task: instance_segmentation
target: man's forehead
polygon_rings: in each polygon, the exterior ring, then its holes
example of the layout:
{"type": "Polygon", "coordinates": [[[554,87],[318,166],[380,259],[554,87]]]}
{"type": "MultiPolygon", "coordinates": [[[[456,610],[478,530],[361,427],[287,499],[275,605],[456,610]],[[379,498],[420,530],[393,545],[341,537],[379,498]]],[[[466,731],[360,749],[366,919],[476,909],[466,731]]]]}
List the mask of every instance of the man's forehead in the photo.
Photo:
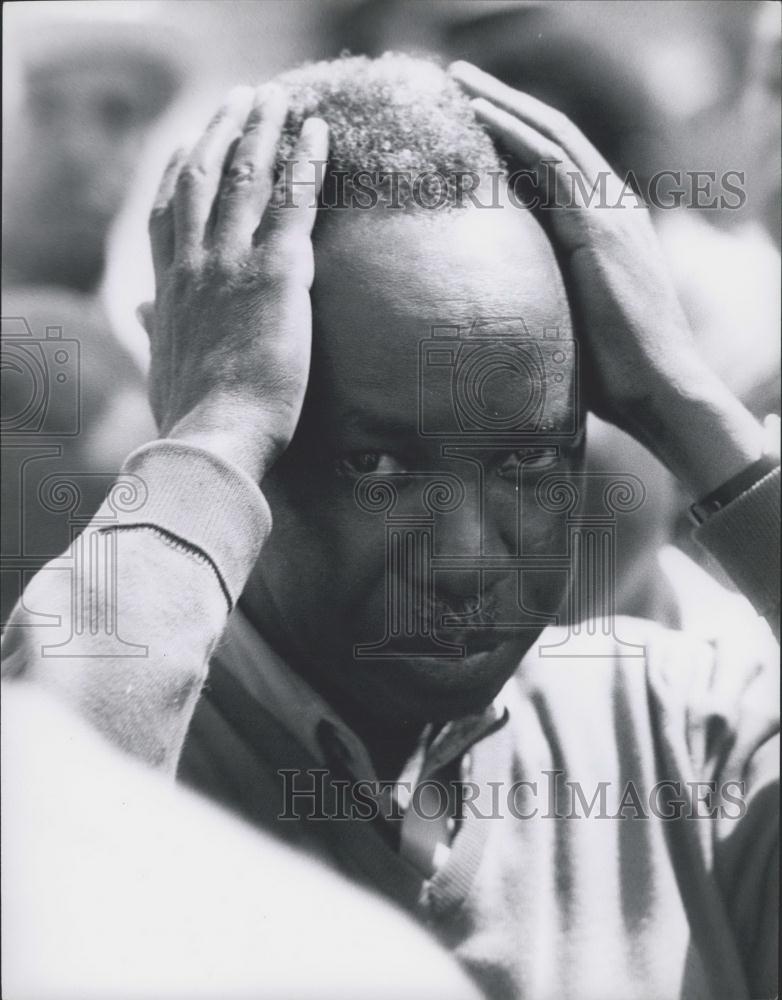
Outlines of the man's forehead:
{"type": "Polygon", "coordinates": [[[328,385],[330,391],[353,399],[378,392],[395,396],[407,406],[414,395],[426,342],[433,339],[496,343],[512,368],[524,363],[513,359],[513,344],[517,353],[533,352],[536,343],[572,337],[565,290],[550,247],[540,228],[527,212],[508,208],[499,210],[472,209],[452,212],[443,217],[384,216],[352,210],[332,215],[321,228],[316,243],[316,277],[313,291],[314,331],[313,379],[328,385]]]}
{"type": "Polygon", "coordinates": [[[352,342],[348,336],[339,337],[337,349],[315,349],[310,393],[321,431],[336,439],[391,447],[403,437],[420,439],[418,444],[459,441],[492,443],[500,448],[508,439],[570,436],[579,429],[578,347],[568,331],[554,326],[534,335],[519,317],[462,317],[455,323],[453,313],[447,322],[428,324],[417,318],[398,317],[394,328],[373,327],[352,342]]]}
{"type": "Polygon", "coordinates": [[[509,314],[524,306],[541,319],[554,312],[567,316],[567,303],[562,280],[551,245],[532,213],[507,203],[499,207],[476,207],[439,211],[398,211],[381,207],[367,211],[335,208],[321,210],[315,232],[316,288],[328,289],[330,299],[339,288],[343,296],[348,290],[360,306],[374,295],[384,297],[386,306],[428,310],[429,323],[453,307],[469,314],[471,305],[487,309],[494,315],[509,314]]]}

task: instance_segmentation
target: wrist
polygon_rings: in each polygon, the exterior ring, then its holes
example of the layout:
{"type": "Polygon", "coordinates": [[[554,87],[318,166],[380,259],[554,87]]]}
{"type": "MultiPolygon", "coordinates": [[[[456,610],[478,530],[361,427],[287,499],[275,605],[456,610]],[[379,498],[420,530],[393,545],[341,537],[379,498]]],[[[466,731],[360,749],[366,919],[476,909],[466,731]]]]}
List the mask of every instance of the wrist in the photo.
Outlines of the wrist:
{"type": "Polygon", "coordinates": [[[260,484],[284,448],[271,433],[269,417],[257,406],[236,400],[203,401],[167,429],[161,427],[161,436],[205,449],[242,469],[251,479],[260,484]]]}
{"type": "Polygon", "coordinates": [[[765,434],[762,426],[731,391],[708,369],[704,367],[687,381],[669,382],[655,388],[649,395],[642,411],[636,414],[633,421],[637,435],[648,448],[663,462],[693,499],[698,499],[710,493],[764,455],[765,434]]]}

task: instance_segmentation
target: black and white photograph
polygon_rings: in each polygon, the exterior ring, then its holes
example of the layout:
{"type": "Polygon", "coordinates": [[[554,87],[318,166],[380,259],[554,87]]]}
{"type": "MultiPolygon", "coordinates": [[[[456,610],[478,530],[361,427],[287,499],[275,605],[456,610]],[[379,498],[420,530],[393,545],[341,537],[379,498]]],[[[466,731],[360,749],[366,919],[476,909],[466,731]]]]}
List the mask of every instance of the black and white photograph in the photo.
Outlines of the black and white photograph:
{"type": "Polygon", "coordinates": [[[23,0],[3,5],[1,537],[1,804],[2,1000],[777,1000],[779,993],[780,366],[782,201],[782,3],[775,0],[23,0]]]}

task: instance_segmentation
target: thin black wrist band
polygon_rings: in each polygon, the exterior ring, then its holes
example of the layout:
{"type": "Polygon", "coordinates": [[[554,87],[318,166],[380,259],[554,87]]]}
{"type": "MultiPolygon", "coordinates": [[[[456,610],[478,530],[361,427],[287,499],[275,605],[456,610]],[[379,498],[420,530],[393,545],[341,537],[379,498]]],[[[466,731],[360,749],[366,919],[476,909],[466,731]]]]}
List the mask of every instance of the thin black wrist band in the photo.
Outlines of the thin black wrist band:
{"type": "Polygon", "coordinates": [[[690,515],[696,525],[703,524],[710,516],[726,506],[745,492],[754,486],[779,466],[779,459],[769,455],[764,455],[722,484],[704,498],[690,506],[690,515]]]}

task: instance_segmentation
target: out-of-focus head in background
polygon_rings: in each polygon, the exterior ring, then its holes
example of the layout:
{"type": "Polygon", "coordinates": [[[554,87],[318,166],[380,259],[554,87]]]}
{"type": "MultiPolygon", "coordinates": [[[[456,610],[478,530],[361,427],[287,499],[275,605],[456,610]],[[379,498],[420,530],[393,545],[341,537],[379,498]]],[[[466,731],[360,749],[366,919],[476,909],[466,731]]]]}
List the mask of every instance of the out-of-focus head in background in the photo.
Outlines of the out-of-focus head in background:
{"type": "Polygon", "coordinates": [[[103,272],[105,242],[108,229],[129,188],[146,133],[174,98],[183,81],[183,69],[160,27],[111,14],[111,9],[99,4],[93,14],[64,4],[55,13],[46,5],[21,5],[22,16],[14,17],[14,74],[6,82],[11,86],[6,167],[4,171],[5,221],[5,257],[9,278],[15,283],[56,285],[83,291],[94,290],[103,272]]]}

